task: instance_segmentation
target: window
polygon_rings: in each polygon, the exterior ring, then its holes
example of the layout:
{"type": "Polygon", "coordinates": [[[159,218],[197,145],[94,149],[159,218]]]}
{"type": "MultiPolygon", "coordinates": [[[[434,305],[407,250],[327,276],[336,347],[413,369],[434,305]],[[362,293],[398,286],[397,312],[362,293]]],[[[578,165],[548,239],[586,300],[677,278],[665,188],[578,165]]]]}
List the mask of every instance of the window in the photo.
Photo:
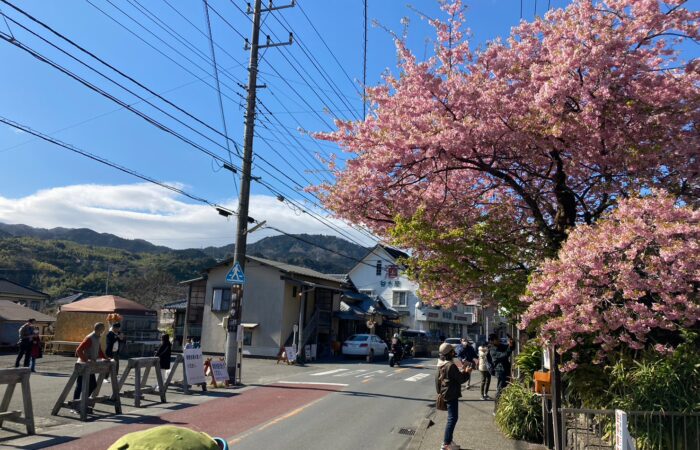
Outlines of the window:
{"type": "Polygon", "coordinates": [[[31,304],[31,309],[36,310],[34,311],[39,311],[40,307],[40,302],[38,301],[32,301],[31,304]]]}
{"type": "Polygon", "coordinates": [[[407,306],[407,302],[408,292],[406,291],[393,291],[392,306],[404,307],[407,306]]]}
{"type": "Polygon", "coordinates": [[[243,345],[247,345],[248,346],[252,345],[252,339],[253,331],[254,330],[245,328],[244,331],[243,341],[243,345]]]}
{"type": "Polygon", "coordinates": [[[376,274],[377,276],[381,276],[382,274],[382,261],[380,260],[378,260],[376,264],[376,274]]]}
{"type": "Polygon", "coordinates": [[[228,288],[216,288],[213,290],[212,305],[212,311],[227,311],[230,309],[231,295],[231,290],[228,288]]]}
{"type": "Polygon", "coordinates": [[[297,286],[292,286],[292,298],[296,298],[297,296],[298,290],[297,286]]]}

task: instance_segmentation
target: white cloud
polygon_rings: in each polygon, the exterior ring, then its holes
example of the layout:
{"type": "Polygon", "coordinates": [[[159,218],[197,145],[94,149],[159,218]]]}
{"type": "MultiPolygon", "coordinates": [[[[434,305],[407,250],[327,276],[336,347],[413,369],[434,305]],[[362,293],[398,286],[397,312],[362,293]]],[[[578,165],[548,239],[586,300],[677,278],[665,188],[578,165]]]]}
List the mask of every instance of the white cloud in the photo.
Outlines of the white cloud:
{"type": "MultiPolygon", "coordinates": [[[[46,189],[22,198],[12,199],[0,196],[0,222],[46,228],[60,227],[71,228],[88,228],[98,232],[110,233],[128,239],[138,238],[173,248],[194,248],[229,244],[235,240],[236,221],[234,217],[227,219],[221,216],[210,206],[185,202],[178,194],[148,183],[123,185],[76,185],[46,189]]],[[[289,233],[321,234],[342,236],[305,214],[294,211],[273,196],[251,196],[250,215],[259,221],[266,220],[268,224],[289,233]]],[[[267,229],[250,234],[249,242],[280,233],[267,229]]],[[[372,244],[366,239],[362,240],[358,233],[351,229],[350,234],[364,245],[372,244]]],[[[238,202],[233,199],[221,204],[235,211],[238,202]]],[[[346,231],[348,227],[332,221],[346,231]]]]}

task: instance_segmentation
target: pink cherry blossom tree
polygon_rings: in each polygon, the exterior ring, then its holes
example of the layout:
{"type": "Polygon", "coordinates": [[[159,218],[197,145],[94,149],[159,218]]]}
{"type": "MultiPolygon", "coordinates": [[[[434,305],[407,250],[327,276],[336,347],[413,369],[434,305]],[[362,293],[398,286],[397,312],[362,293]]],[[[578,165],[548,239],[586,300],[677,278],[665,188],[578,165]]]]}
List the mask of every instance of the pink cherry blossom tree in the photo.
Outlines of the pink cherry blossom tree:
{"type": "Polygon", "coordinates": [[[592,345],[600,350],[595,358],[600,362],[605,355],[619,348],[637,350],[653,348],[662,353],[672,350],[680,329],[700,329],[700,211],[687,207],[677,207],[674,198],[666,193],[657,192],[652,196],[621,201],[617,209],[593,225],[581,225],[573,230],[559,252],[558,258],[547,260],[533,277],[522,300],[530,306],[523,316],[522,327],[535,324],[545,341],[555,344],[562,353],[571,351],[575,359],[578,348],[592,345]]]}
{"type": "Polygon", "coordinates": [[[327,207],[340,217],[366,226],[376,233],[414,251],[409,264],[422,287],[424,300],[450,305],[498,284],[513,272],[521,290],[535,263],[555,254],[574,226],[593,223],[622,198],[656,187],[666,189],[689,204],[698,204],[700,63],[680,60],[679,49],[684,40],[697,44],[699,11],[687,11],[682,0],[575,0],[565,9],[555,9],[531,23],[521,22],[507,39],[492,42],[482,50],[471,48],[460,1],[445,3],[446,21],[432,21],[437,33],[435,56],[422,62],[397,38],[399,61],[397,75],[387,74],[382,85],[367,89],[372,111],[363,122],[336,121],[337,131],[316,136],[336,143],[352,156],[343,168],[335,168],[336,183],[316,187],[327,207]],[[481,253],[473,254],[474,235],[483,234],[481,253]]]}

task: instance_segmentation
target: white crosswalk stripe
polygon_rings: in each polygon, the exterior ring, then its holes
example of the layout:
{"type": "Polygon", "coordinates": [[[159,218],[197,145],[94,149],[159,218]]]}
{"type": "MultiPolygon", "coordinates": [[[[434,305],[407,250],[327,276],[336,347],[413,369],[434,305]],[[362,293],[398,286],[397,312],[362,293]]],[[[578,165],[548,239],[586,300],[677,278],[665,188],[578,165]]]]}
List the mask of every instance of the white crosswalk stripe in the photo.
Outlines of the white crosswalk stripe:
{"type": "Polygon", "coordinates": [[[364,372],[367,372],[367,369],[359,369],[348,372],[333,374],[334,377],[341,377],[354,376],[360,374],[364,372]]]}
{"type": "Polygon", "coordinates": [[[428,373],[421,373],[405,379],[405,381],[416,382],[421,380],[425,378],[430,376],[430,374],[428,373]]]}
{"type": "Polygon", "coordinates": [[[319,376],[335,374],[341,372],[349,370],[350,369],[334,369],[336,370],[332,370],[321,372],[310,374],[312,376],[319,376]]]}

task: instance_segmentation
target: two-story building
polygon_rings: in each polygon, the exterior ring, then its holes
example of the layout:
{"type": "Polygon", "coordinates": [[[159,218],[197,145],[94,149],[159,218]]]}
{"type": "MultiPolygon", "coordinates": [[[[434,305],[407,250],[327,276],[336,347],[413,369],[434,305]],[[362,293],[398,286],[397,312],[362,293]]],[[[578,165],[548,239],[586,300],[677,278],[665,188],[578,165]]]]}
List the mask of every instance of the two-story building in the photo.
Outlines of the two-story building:
{"type": "MultiPolygon", "coordinates": [[[[245,279],[242,304],[243,354],[248,355],[275,357],[282,347],[297,344],[302,351],[306,345],[314,346],[317,356],[330,355],[333,340],[337,337],[340,319],[334,316],[333,312],[340,311],[341,297],[344,291],[344,277],[325,274],[302,267],[252,256],[246,256],[245,279]]],[[[202,277],[183,282],[188,288],[188,293],[184,323],[183,339],[191,338],[200,342],[203,352],[210,354],[224,354],[226,346],[227,332],[224,326],[231,307],[231,284],[226,282],[226,276],[232,266],[232,260],[228,259],[206,269],[202,277]]]]}
{"type": "Polygon", "coordinates": [[[459,305],[452,309],[434,308],[424,305],[417,294],[418,284],[407,278],[398,260],[409,257],[407,253],[391,247],[377,244],[366,256],[351,269],[348,275],[355,288],[361,293],[380,300],[388,307],[398,311],[401,324],[408,328],[426,331],[436,336],[443,337],[453,337],[472,336],[479,333],[479,308],[476,303],[471,305],[459,305]]]}

